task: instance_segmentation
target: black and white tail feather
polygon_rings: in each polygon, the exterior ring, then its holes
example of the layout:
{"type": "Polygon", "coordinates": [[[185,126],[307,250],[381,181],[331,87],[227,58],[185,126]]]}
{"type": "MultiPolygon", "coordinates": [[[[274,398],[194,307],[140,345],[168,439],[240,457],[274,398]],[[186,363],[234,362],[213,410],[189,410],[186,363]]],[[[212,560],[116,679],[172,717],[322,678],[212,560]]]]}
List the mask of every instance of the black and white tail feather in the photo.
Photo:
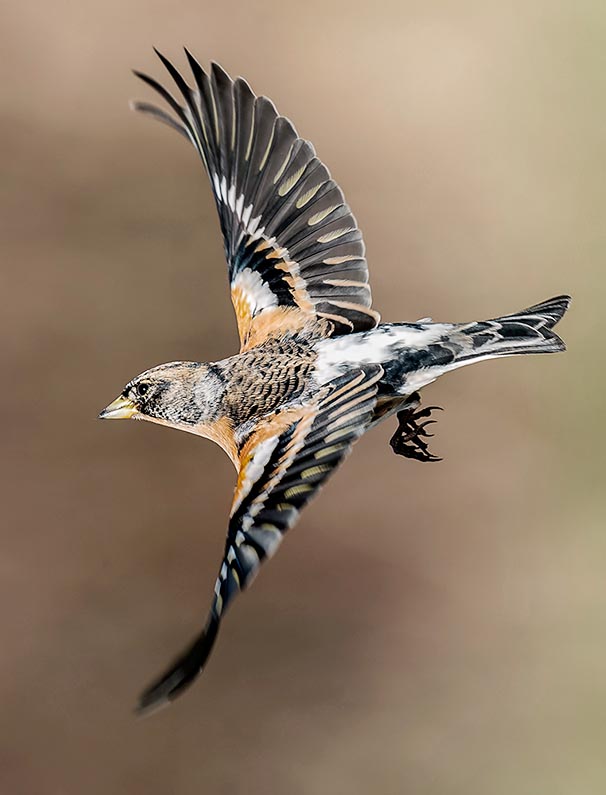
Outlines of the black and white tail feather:
{"type": "Polygon", "coordinates": [[[351,367],[370,362],[381,364],[385,371],[380,392],[381,402],[377,414],[377,421],[399,408],[399,401],[431,383],[443,374],[471,363],[503,356],[540,353],[551,353],[565,350],[565,344],[552,329],[565,313],[572,299],[564,294],[510,315],[478,322],[462,323],[436,323],[426,320],[415,323],[380,324],[376,329],[336,340],[324,340],[318,343],[318,376],[321,380],[334,378],[351,367]]]}
{"type": "Polygon", "coordinates": [[[524,354],[549,353],[564,351],[566,347],[564,342],[552,329],[560,321],[570,305],[571,298],[566,294],[549,299],[513,314],[494,319],[469,324],[458,329],[461,334],[470,338],[474,350],[462,352],[457,356],[457,364],[484,358],[524,354]]]}
{"type": "Polygon", "coordinates": [[[442,460],[428,450],[427,437],[434,436],[425,429],[437,420],[428,418],[437,407],[420,408],[420,396],[416,390],[430,383],[445,372],[479,361],[505,356],[565,351],[565,344],[552,329],[564,315],[570,303],[570,296],[565,295],[556,297],[513,314],[480,322],[464,324],[428,324],[426,320],[414,325],[417,339],[427,341],[415,349],[405,349],[385,367],[390,376],[392,393],[387,395],[377,408],[375,423],[382,420],[389,413],[397,412],[399,425],[389,444],[396,454],[422,461],[437,461],[442,460]],[[408,395],[403,402],[393,398],[397,392],[408,395]],[[439,331],[439,339],[433,331],[439,331]]]}

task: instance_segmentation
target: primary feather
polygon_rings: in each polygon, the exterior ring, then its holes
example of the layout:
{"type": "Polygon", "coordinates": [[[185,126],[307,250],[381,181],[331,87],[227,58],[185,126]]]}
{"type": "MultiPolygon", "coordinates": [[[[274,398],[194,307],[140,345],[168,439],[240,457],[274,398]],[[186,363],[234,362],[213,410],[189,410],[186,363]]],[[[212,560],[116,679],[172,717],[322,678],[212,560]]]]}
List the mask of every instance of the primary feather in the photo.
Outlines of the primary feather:
{"type": "Polygon", "coordinates": [[[182,105],[156,80],[139,72],[135,73],[165,100],[177,118],[147,103],[134,103],[135,109],[159,119],[182,132],[192,142],[201,157],[209,177],[219,216],[242,345],[247,347],[262,337],[264,326],[277,309],[280,318],[289,313],[293,322],[303,325],[313,318],[323,321],[328,334],[342,334],[373,328],[380,317],[372,308],[363,238],[342,192],[316,154],[312,145],[298,136],[290,120],[278,114],[270,99],[256,96],[242,77],[234,81],[216,64],[212,64],[209,75],[186,50],[195,85],[191,88],[169,60],[158,53],[181,95],[182,105]],[[258,317],[272,309],[269,318],[258,317]]]}

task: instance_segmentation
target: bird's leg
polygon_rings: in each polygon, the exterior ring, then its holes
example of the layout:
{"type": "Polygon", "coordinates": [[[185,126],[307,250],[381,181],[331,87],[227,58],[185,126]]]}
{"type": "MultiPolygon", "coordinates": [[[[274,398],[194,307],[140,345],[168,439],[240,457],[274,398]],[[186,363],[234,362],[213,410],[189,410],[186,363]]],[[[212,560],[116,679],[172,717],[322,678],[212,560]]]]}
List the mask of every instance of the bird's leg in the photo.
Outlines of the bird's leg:
{"type": "Polygon", "coordinates": [[[420,400],[419,394],[415,392],[407,398],[403,408],[396,413],[399,423],[398,428],[390,440],[390,444],[395,454],[425,462],[443,460],[428,451],[428,443],[424,440],[434,435],[425,430],[427,426],[437,421],[429,418],[433,410],[442,410],[442,407],[432,406],[419,410],[420,400]]]}

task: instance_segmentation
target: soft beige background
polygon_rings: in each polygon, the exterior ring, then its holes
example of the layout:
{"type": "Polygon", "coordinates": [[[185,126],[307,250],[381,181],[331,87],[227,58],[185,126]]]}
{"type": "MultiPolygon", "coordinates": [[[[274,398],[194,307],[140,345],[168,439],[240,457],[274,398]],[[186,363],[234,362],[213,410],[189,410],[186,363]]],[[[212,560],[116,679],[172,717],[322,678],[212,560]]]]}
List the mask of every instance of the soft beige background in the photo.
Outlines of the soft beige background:
{"type": "Polygon", "coordinates": [[[589,0],[336,2],[145,2],[137,0],[9,2],[0,11],[1,204],[2,514],[0,565],[0,792],[4,795],[129,795],[377,793],[388,795],[592,795],[606,790],[606,542],[604,480],[604,278],[606,6],[589,0]],[[208,442],[143,424],[98,424],[94,416],[138,371],[171,358],[217,359],[235,350],[236,338],[211,193],[193,152],[177,135],[127,111],[128,98],[150,95],[129,73],[132,66],[163,74],[151,51],[154,43],[183,65],[180,46],[187,43],[204,63],[214,58],[272,98],[313,142],[340,182],[365,232],[376,303],[387,319],[469,320],[511,311],[566,290],[576,299],[560,329],[570,345],[567,355],[498,361],[463,370],[429,388],[425,399],[446,406],[433,447],[446,461],[428,467],[394,457],[387,444],[392,426],[367,437],[230,615],[204,678],[175,706],[145,721],[133,718],[135,695],[200,628],[222,548],[233,473],[225,456],[208,442]]]}

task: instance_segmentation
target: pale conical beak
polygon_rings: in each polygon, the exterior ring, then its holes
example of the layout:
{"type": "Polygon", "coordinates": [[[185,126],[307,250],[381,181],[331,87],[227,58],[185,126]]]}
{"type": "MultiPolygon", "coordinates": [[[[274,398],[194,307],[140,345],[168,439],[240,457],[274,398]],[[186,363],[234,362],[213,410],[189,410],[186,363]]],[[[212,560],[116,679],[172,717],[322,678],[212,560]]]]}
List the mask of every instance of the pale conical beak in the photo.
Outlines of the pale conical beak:
{"type": "Polygon", "coordinates": [[[123,396],[119,396],[98,415],[98,419],[131,419],[137,412],[137,408],[133,402],[128,398],[123,396]]]}

